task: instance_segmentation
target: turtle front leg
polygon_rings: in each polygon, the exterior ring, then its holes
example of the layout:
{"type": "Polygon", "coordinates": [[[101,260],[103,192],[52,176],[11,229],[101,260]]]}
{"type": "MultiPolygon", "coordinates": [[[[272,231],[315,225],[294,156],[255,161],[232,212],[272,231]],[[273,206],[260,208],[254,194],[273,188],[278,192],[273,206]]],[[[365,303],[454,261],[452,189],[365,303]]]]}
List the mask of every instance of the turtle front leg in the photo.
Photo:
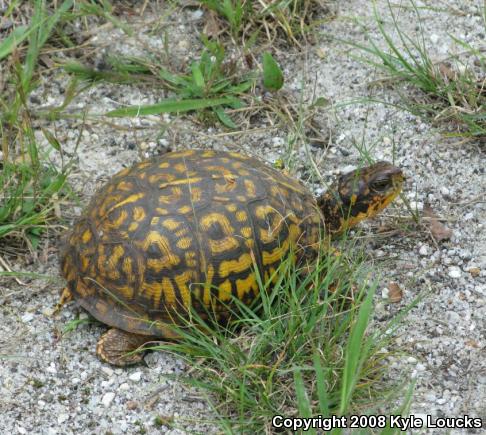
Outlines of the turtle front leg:
{"type": "Polygon", "coordinates": [[[102,335],[97,343],[96,352],[100,360],[107,363],[118,366],[126,366],[136,364],[142,361],[144,354],[142,351],[134,352],[146,343],[150,341],[154,337],[130,333],[116,328],[112,328],[102,335]]]}
{"type": "Polygon", "coordinates": [[[71,292],[68,288],[69,287],[66,287],[62,290],[59,302],[56,305],[54,309],[53,314],[57,314],[64,305],[69,302],[73,300],[73,296],[71,292]]]}

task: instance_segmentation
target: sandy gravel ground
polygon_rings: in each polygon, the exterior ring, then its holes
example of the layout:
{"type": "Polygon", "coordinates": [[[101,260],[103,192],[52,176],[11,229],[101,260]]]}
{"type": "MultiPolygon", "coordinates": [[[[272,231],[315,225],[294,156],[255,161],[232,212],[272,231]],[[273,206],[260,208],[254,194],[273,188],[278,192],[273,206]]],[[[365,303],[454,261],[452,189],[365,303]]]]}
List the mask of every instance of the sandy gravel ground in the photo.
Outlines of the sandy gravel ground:
{"type": "MultiPolygon", "coordinates": [[[[381,289],[394,280],[405,293],[400,304],[387,304],[385,289],[376,302],[376,322],[385,321],[421,293],[423,300],[411,311],[395,342],[411,356],[391,361],[392,374],[408,373],[417,380],[411,412],[418,416],[472,416],[486,419],[486,180],[485,149],[477,143],[443,138],[430,124],[390,105],[346,104],[320,120],[329,126],[330,147],[310,146],[295,153],[296,175],[307,181],[309,151],[325,179],[356,165],[360,159],[358,148],[363,146],[376,159],[394,159],[408,175],[406,195],[420,212],[427,202],[453,232],[452,239],[434,244],[426,230],[418,230],[400,201],[382,217],[366,226],[362,236],[377,268],[382,271],[381,289]],[[389,228],[390,232],[378,233],[379,226],[389,228]]],[[[58,279],[47,285],[45,280],[28,280],[26,286],[3,280],[0,291],[0,433],[40,434],[99,433],[154,433],[215,432],[206,422],[211,416],[204,397],[179,383],[176,376],[188,368],[178,358],[162,352],[146,356],[146,365],[125,369],[110,368],[95,359],[95,344],[104,327],[93,324],[83,325],[74,331],[60,336],[67,322],[85,314],[72,303],[57,316],[51,315],[63,282],[58,279]],[[155,416],[174,420],[173,428],[155,426],[155,416]]],[[[209,147],[244,151],[272,162],[281,156],[287,133],[267,127],[266,131],[236,136],[217,136],[218,129],[209,129],[165,116],[167,122],[174,121],[166,132],[158,136],[158,118],[116,121],[126,129],[98,123],[85,127],[79,144],[77,162],[71,180],[84,205],[91,193],[113,173],[145,156],[157,154],[168,148],[209,147]]],[[[398,103],[397,94],[380,81],[381,74],[351,58],[349,49],[334,37],[365,43],[365,36],[356,19],[365,25],[371,36],[379,38],[372,16],[371,2],[354,0],[338,2],[338,18],[323,26],[317,44],[304,53],[288,51],[275,53],[285,70],[287,92],[321,95],[334,103],[370,96],[398,103]]],[[[479,46],[485,39],[480,0],[432,1],[440,10],[421,10],[427,45],[434,60],[462,51],[447,34],[451,33],[479,46]]],[[[100,112],[127,104],[155,102],[164,95],[128,87],[103,84],[76,98],[73,109],[100,112]]],[[[170,31],[174,58],[188,58],[196,46],[196,31],[204,18],[188,8],[171,20],[170,31]]],[[[68,81],[63,73],[45,77],[31,104],[39,107],[60,104],[68,81]]],[[[139,49],[120,31],[107,26],[92,36],[103,54],[111,52],[137,53],[139,49]]],[[[56,240],[52,238],[32,265],[18,264],[16,268],[58,277],[56,240]]],[[[57,121],[55,130],[66,151],[73,150],[80,130],[78,121],[57,121]]],[[[132,25],[140,30],[140,40],[152,48],[162,48],[161,38],[143,33],[144,22],[156,20],[149,7],[144,17],[131,16],[132,25]]],[[[397,10],[403,31],[410,36],[417,35],[418,25],[411,10],[397,10]]],[[[385,0],[376,1],[390,34],[399,42],[391,27],[385,0]]],[[[75,207],[65,212],[77,216],[81,208],[75,207]]],[[[310,185],[319,192],[318,184],[310,185]]]]}

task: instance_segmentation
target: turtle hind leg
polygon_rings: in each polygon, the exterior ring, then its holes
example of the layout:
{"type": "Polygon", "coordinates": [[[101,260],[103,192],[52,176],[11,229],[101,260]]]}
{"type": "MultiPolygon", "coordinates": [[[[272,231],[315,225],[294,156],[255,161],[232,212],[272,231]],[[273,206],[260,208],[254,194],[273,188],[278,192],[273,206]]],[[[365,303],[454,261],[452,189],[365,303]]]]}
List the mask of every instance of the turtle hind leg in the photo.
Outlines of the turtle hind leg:
{"type": "Polygon", "coordinates": [[[101,336],[96,347],[96,352],[99,359],[107,363],[118,366],[126,366],[136,364],[142,361],[144,354],[142,351],[137,351],[142,345],[150,341],[152,337],[131,333],[115,328],[110,329],[101,336]]]}

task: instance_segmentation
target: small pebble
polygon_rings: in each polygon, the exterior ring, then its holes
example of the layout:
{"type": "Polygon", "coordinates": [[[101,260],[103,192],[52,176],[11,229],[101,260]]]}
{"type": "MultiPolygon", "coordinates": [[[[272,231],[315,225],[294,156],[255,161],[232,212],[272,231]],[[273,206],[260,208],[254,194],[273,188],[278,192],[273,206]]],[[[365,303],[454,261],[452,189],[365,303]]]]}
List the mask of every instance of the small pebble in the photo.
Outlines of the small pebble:
{"type": "Polygon", "coordinates": [[[452,267],[449,267],[448,275],[452,278],[460,278],[462,274],[461,270],[459,267],[455,266],[450,266],[452,267]]]}
{"type": "Polygon", "coordinates": [[[414,210],[422,211],[423,209],[423,202],[417,201],[410,201],[410,207],[414,210]]]}
{"type": "Polygon", "coordinates": [[[134,382],[139,382],[141,380],[142,372],[138,371],[129,375],[129,379],[134,382]]]}
{"type": "Polygon", "coordinates": [[[104,366],[100,369],[109,377],[112,377],[114,373],[113,369],[109,368],[111,367],[104,366]]]}
{"type": "Polygon", "coordinates": [[[450,195],[450,191],[446,186],[442,186],[440,190],[442,195],[446,196],[449,195],[450,195]]]}
{"type": "Polygon", "coordinates": [[[137,409],[138,407],[138,403],[135,401],[130,401],[132,400],[128,401],[127,401],[126,405],[127,409],[132,410],[137,409]]]}
{"type": "Polygon", "coordinates": [[[26,312],[21,318],[22,322],[27,323],[33,320],[34,318],[34,314],[29,312],[26,312]]]}
{"type": "Polygon", "coordinates": [[[191,19],[195,21],[200,19],[203,16],[204,12],[200,9],[196,9],[191,15],[191,19]]]}
{"type": "Polygon", "coordinates": [[[47,307],[42,310],[42,314],[48,317],[53,315],[55,310],[55,308],[53,307],[47,307]]]}
{"type": "Polygon", "coordinates": [[[416,365],[417,372],[418,371],[425,371],[426,368],[425,365],[424,365],[420,363],[416,365]]]}
{"type": "Polygon", "coordinates": [[[69,419],[69,415],[64,413],[61,413],[57,418],[58,425],[59,424],[61,424],[65,422],[69,419]]]}
{"type": "Polygon", "coordinates": [[[419,250],[419,254],[422,256],[427,256],[429,255],[429,251],[427,245],[426,246],[425,244],[421,246],[419,250]]]}
{"type": "Polygon", "coordinates": [[[102,403],[105,407],[109,407],[111,403],[115,397],[115,393],[111,392],[109,392],[105,394],[102,399],[102,403]]]}

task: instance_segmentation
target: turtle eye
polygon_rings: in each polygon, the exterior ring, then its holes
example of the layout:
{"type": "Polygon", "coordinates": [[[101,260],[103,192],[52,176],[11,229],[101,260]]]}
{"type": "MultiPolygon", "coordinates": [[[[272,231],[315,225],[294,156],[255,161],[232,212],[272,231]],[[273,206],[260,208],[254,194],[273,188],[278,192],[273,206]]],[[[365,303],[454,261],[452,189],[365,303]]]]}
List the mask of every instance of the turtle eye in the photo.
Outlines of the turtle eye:
{"type": "Polygon", "coordinates": [[[390,180],[387,178],[380,178],[376,180],[374,180],[371,184],[371,188],[376,191],[382,191],[387,189],[390,185],[390,180]]]}

